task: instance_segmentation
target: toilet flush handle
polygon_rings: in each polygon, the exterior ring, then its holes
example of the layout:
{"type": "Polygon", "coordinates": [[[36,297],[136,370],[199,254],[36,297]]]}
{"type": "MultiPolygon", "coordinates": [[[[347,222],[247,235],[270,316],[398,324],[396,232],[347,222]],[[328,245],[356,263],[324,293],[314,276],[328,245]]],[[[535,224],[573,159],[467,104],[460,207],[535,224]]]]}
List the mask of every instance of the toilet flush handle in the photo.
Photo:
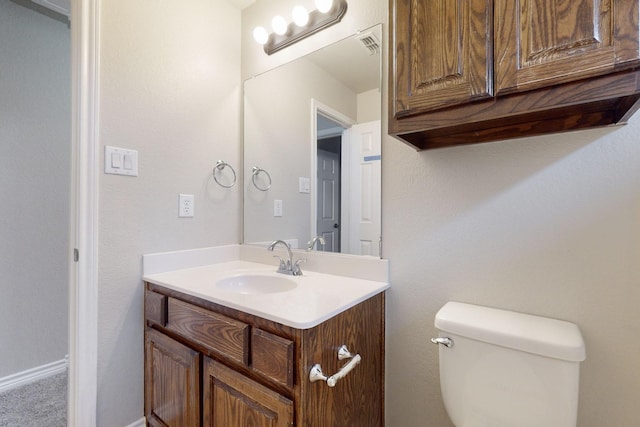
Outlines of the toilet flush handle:
{"type": "Polygon", "coordinates": [[[454,344],[452,339],[447,337],[439,337],[437,338],[431,338],[431,342],[435,344],[443,345],[449,348],[453,346],[453,344],[454,344]]]}

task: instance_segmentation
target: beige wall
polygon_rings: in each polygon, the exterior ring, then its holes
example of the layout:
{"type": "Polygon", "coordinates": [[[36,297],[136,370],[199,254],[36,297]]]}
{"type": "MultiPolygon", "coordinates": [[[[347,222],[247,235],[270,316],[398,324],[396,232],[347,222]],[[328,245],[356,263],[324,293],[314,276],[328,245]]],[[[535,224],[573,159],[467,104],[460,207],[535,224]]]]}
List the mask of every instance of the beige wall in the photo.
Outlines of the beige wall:
{"type": "Polygon", "coordinates": [[[311,205],[310,194],[299,193],[299,177],[311,178],[311,99],[315,100],[350,118],[355,121],[358,115],[356,94],[311,61],[303,58],[247,80],[244,84],[245,93],[244,100],[244,144],[246,148],[244,155],[245,172],[244,225],[244,238],[247,243],[272,241],[276,239],[298,239],[299,247],[304,248],[312,236],[310,231],[311,205]],[[251,169],[256,165],[265,169],[272,177],[272,187],[266,192],[257,190],[251,181],[251,169]],[[283,200],[283,217],[273,217],[274,200],[283,200]]]}
{"type": "Polygon", "coordinates": [[[448,426],[439,395],[437,349],[427,339],[437,334],[433,327],[434,314],[446,301],[453,300],[514,310],[573,321],[579,325],[586,341],[587,361],[582,365],[579,420],[580,427],[633,426],[638,422],[637,402],[640,397],[640,375],[636,368],[640,345],[633,337],[640,326],[637,304],[640,299],[640,220],[640,146],[636,143],[640,125],[640,115],[625,127],[525,139],[418,153],[398,143],[387,143],[383,156],[383,216],[384,256],[390,258],[392,287],[388,298],[387,408],[390,425],[420,425],[424,416],[432,417],[434,426],[448,426]]]}
{"type": "Polygon", "coordinates": [[[64,359],[67,348],[69,230],[71,125],[70,64],[70,33],[67,25],[7,0],[0,0],[0,287],[0,378],[64,359]]]}
{"type": "MultiPolygon", "coordinates": [[[[640,326],[640,312],[636,307],[640,297],[640,145],[636,142],[640,127],[640,115],[627,126],[423,152],[417,152],[388,136],[383,141],[383,257],[390,259],[392,287],[387,299],[387,367],[386,410],[388,426],[450,426],[440,398],[437,350],[427,339],[436,334],[432,324],[436,312],[448,299],[515,310],[573,321],[580,326],[587,345],[587,361],[582,365],[579,427],[634,426],[638,422],[637,403],[640,398],[640,372],[636,368],[640,343],[635,337],[640,326]]],[[[249,39],[251,27],[273,15],[276,2],[260,0],[243,14],[243,76],[249,76],[321,46],[325,40],[311,38],[276,58],[267,56],[249,39]]],[[[377,22],[387,22],[387,1],[350,1],[346,21],[322,34],[329,42],[377,22]]],[[[386,112],[387,92],[385,84],[382,101],[386,112]]]]}
{"type": "Polygon", "coordinates": [[[139,178],[100,174],[99,191],[99,232],[98,425],[107,427],[128,425],[143,416],[143,313],[141,256],[145,253],[239,243],[242,187],[224,189],[214,183],[210,172],[218,159],[226,160],[237,169],[240,161],[239,137],[241,92],[240,75],[240,12],[223,1],[189,0],[157,3],[149,0],[110,0],[101,2],[100,144],[139,150],[139,178]],[[178,219],[178,193],[195,194],[195,218],[178,219]]]}

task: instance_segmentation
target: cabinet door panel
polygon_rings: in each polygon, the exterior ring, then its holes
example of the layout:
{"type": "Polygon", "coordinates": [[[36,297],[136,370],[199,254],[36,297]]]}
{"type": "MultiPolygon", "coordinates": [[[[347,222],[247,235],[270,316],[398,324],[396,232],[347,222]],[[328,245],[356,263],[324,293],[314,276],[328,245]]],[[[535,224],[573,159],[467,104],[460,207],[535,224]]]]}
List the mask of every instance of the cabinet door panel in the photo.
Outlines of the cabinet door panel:
{"type": "Polygon", "coordinates": [[[150,426],[186,427],[196,427],[200,425],[200,357],[199,353],[154,330],[148,329],[146,334],[145,345],[145,415],[150,426]]]}
{"type": "Polygon", "coordinates": [[[495,64],[496,94],[500,94],[533,89],[595,76],[633,65],[638,59],[638,0],[613,1],[609,0],[495,0],[495,64]]]}
{"type": "Polygon", "coordinates": [[[293,425],[293,402],[272,390],[271,390],[211,359],[205,358],[204,362],[203,399],[203,426],[210,427],[246,426],[259,427],[289,427],[293,425]]]}
{"type": "Polygon", "coordinates": [[[491,20],[492,0],[392,0],[393,26],[393,63],[391,87],[395,87],[392,109],[394,116],[401,117],[424,111],[433,110],[492,96],[491,59],[492,41],[491,20]]]}

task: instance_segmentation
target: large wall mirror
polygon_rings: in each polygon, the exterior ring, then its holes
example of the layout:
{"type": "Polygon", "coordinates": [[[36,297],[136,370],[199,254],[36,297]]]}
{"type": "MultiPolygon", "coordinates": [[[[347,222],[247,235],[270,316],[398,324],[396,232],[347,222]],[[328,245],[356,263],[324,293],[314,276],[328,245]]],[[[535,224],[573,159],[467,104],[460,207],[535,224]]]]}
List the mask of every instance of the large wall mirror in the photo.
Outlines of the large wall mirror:
{"type": "Polygon", "coordinates": [[[318,235],[324,238],[324,246],[319,241],[312,249],[379,257],[381,236],[381,25],[377,25],[308,55],[244,81],[244,244],[263,244],[276,239],[286,240],[295,248],[306,249],[310,241],[318,235]]]}

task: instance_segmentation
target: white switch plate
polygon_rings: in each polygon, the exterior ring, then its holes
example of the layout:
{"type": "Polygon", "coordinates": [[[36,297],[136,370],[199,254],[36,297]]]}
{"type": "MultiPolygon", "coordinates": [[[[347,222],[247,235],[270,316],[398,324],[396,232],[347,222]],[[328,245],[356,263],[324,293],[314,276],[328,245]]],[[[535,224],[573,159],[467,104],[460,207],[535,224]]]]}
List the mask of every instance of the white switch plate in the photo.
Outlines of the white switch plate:
{"type": "Polygon", "coordinates": [[[190,217],[194,217],[194,195],[186,194],[179,194],[179,217],[184,218],[190,217]]]}
{"type": "Polygon", "coordinates": [[[310,178],[304,177],[299,177],[299,193],[306,193],[306,194],[310,193],[310,178]]]}
{"type": "Polygon", "coordinates": [[[282,200],[274,200],[274,217],[282,217],[283,215],[283,204],[282,200]]]}
{"type": "Polygon", "coordinates": [[[138,151],[110,146],[105,146],[104,164],[105,174],[112,174],[130,176],[138,176],[138,151]]]}

